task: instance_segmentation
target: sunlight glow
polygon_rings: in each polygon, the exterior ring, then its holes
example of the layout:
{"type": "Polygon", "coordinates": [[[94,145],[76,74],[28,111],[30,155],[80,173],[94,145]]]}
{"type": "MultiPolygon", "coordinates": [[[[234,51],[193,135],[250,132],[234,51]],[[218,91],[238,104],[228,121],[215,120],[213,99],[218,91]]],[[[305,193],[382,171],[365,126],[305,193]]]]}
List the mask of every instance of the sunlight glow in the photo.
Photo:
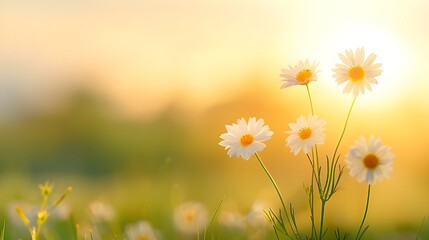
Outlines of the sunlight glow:
{"type": "MultiPolygon", "coordinates": [[[[376,102],[377,101],[385,102],[383,104],[391,105],[392,101],[397,101],[401,99],[398,96],[392,97],[392,93],[397,93],[406,86],[405,85],[406,81],[402,81],[408,73],[409,65],[408,61],[403,60],[408,58],[405,54],[404,47],[401,43],[399,37],[395,36],[384,29],[380,29],[366,26],[359,27],[350,27],[349,30],[337,35],[330,48],[328,49],[335,49],[337,53],[342,53],[347,49],[352,49],[354,50],[359,47],[365,47],[365,57],[374,52],[377,56],[375,63],[382,63],[381,69],[383,70],[381,76],[376,78],[379,84],[373,86],[372,94],[366,94],[359,100],[369,104],[376,102]]],[[[338,55],[330,57],[329,62],[335,63],[339,62],[338,55]]]]}

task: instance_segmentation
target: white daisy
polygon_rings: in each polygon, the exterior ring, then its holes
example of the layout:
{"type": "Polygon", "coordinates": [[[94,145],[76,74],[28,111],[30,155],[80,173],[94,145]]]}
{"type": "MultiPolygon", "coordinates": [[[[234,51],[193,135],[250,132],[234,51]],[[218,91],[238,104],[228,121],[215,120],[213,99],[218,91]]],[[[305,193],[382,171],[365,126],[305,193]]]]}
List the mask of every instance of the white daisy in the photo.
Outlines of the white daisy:
{"type": "Polygon", "coordinates": [[[316,81],[317,79],[317,71],[318,73],[317,67],[319,63],[314,62],[310,65],[309,61],[305,59],[305,62],[301,61],[300,60],[298,64],[293,67],[289,65],[289,69],[282,69],[283,74],[279,75],[284,78],[280,81],[284,82],[281,86],[280,88],[285,88],[296,85],[306,85],[312,81],[316,81]]]}
{"type": "Polygon", "coordinates": [[[318,116],[309,114],[307,120],[303,115],[298,118],[296,123],[289,123],[291,130],[285,132],[290,135],[286,138],[287,146],[289,146],[294,155],[297,155],[302,148],[305,154],[309,153],[314,145],[319,144],[323,144],[325,139],[324,129],[325,130],[326,121],[322,119],[318,119],[318,116]]]}
{"type": "Polygon", "coordinates": [[[185,202],[176,208],[174,212],[173,218],[175,226],[182,233],[190,235],[194,234],[203,233],[205,228],[208,223],[208,214],[206,209],[204,205],[198,202],[185,202]]]}
{"type": "Polygon", "coordinates": [[[395,155],[389,151],[392,148],[381,144],[381,139],[375,139],[372,135],[367,143],[365,137],[362,137],[356,141],[354,146],[351,147],[347,155],[345,160],[347,165],[350,170],[350,176],[357,176],[359,182],[365,181],[369,184],[375,184],[377,180],[380,180],[385,177],[389,177],[392,170],[392,166],[395,155]]]}
{"type": "Polygon", "coordinates": [[[260,119],[256,121],[255,117],[250,117],[247,124],[244,118],[238,119],[238,124],[226,125],[227,132],[220,136],[223,140],[218,144],[228,149],[228,155],[231,157],[235,155],[237,157],[241,155],[245,160],[249,159],[251,155],[258,151],[262,150],[267,146],[262,142],[270,139],[273,133],[272,131],[269,131],[269,127],[264,125],[264,119],[260,119]]]}
{"type": "Polygon", "coordinates": [[[145,221],[140,221],[136,223],[128,225],[125,229],[126,239],[129,240],[154,240],[156,239],[156,235],[155,231],[149,222],[145,221]]]}
{"type": "Polygon", "coordinates": [[[359,93],[364,94],[365,92],[365,88],[371,91],[372,89],[370,84],[376,84],[378,83],[375,77],[377,77],[383,72],[379,67],[383,64],[379,63],[374,63],[376,56],[374,53],[370,54],[365,60],[364,49],[363,47],[361,48],[356,48],[355,53],[350,49],[345,51],[345,55],[340,53],[339,57],[343,63],[343,64],[338,63],[333,70],[336,73],[333,76],[338,84],[346,83],[343,92],[348,93],[352,92],[355,97],[359,95],[359,93]]]}

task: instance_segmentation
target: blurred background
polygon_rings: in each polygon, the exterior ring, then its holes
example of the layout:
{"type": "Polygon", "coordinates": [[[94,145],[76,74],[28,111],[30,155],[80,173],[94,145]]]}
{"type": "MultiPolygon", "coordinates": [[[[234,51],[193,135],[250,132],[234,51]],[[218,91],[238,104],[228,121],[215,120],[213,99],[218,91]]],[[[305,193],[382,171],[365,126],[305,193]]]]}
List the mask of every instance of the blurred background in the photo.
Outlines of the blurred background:
{"type": "MultiPolygon", "coordinates": [[[[37,185],[48,180],[53,182],[58,195],[67,185],[75,188],[66,201],[78,223],[84,224],[88,214],[88,204],[94,201],[108,202],[116,212],[114,232],[121,232],[124,224],[145,218],[163,232],[167,239],[175,235],[171,218],[172,210],[182,202],[192,200],[204,203],[211,214],[225,196],[224,207],[246,213],[257,200],[278,205],[274,190],[255,159],[230,158],[218,144],[227,124],[232,124],[242,117],[264,118],[274,134],[261,156],[277,181],[286,200],[296,206],[302,226],[308,224],[308,212],[303,184],[308,185],[310,177],[308,162],[303,154],[294,157],[284,145],[289,123],[310,112],[306,89],[300,86],[280,90],[280,70],[305,59],[320,61],[319,80],[310,84],[316,114],[327,120],[327,141],[318,151],[324,155],[331,155],[339,137],[352,97],[343,93],[332,77],[332,69],[339,60],[338,54],[350,48],[365,47],[366,54],[376,53],[383,70],[373,91],[358,97],[347,131],[339,150],[343,157],[357,137],[374,135],[391,147],[396,156],[392,178],[376,184],[373,189],[368,219],[369,236],[392,240],[392,235],[418,231],[424,217],[429,216],[429,152],[427,148],[429,140],[429,81],[426,72],[429,61],[428,0],[415,0],[406,2],[381,0],[369,1],[255,1],[197,0],[52,1],[5,0],[0,2],[0,214],[11,222],[8,208],[15,201],[38,202],[37,185]]],[[[328,204],[327,222],[330,229],[340,227],[352,232],[358,226],[365,204],[366,186],[350,177],[347,170],[342,182],[343,189],[328,204]]],[[[423,232],[429,232],[428,221],[423,224],[423,232]]]]}

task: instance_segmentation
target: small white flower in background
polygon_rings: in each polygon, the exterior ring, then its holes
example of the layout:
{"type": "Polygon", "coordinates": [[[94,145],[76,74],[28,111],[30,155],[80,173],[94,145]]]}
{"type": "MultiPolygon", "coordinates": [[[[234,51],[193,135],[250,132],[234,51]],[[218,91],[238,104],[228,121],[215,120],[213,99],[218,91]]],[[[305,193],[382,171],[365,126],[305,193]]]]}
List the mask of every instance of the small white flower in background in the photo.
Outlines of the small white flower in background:
{"type": "Polygon", "coordinates": [[[261,201],[256,201],[252,206],[251,210],[249,212],[246,217],[248,224],[252,227],[256,228],[267,227],[269,222],[268,221],[265,215],[264,211],[268,211],[269,207],[268,203],[261,201]]]}
{"type": "Polygon", "coordinates": [[[242,156],[245,160],[249,159],[251,155],[258,151],[262,150],[267,146],[262,142],[270,139],[273,133],[272,131],[269,131],[269,127],[264,124],[264,119],[260,119],[256,120],[254,117],[250,117],[247,124],[244,118],[238,119],[238,124],[226,125],[227,132],[220,136],[223,140],[218,144],[228,149],[228,154],[230,157],[235,156],[242,156]]]}
{"type": "Polygon", "coordinates": [[[384,178],[388,178],[392,169],[393,160],[396,156],[391,152],[391,147],[386,146],[381,144],[381,139],[375,139],[372,135],[368,142],[362,137],[356,141],[354,146],[352,146],[346,156],[345,161],[350,171],[350,176],[357,176],[359,182],[365,181],[369,184],[375,184],[377,180],[380,180],[384,178]]]}
{"type": "Polygon", "coordinates": [[[382,74],[382,70],[378,68],[383,64],[379,63],[374,63],[376,56],[374,53],[370,54],[365,60],[364,48],[356,48],[355,53],[350,49],[345,51],[345,55],[340,53],[339,57],[343,63],[343,64],[338,63],[333,70],[335,73],[333,76],[338,84],[346,83],[343,92],[348,93],[352,92],[355,97],[359,95],[359,93],[364,94],[366,89],[371,91],[372,89],[370,84],[377,84],[378,82],[375,78],[382,74]]]}
{"type": "Polygon", "coordinates": [[[126,239],[129,240],[156,240],[156,232],[149,222],[145,221],[140,221],[134,224],[127,225],[125,229],[126,239]]]}
{"type": "Polygon", "coordinates": [[[286,138],[287,146],[289,146],[294,155],[297,155],[302,149],[305,154],[309,153],[314,145],[319,144],[323,144],[325,140],[325,136],[324,132],[326,123],[326,121],[322,119],[318,119],[318,116],[309,114],[307,120],[303,115],[298,118],[296,123],[289,123],[291,130],[285,132],[290,135],[286,138]]]}
{"type": "Polygon", "coordinates": [[[246,220],[248,227],[248,239],[251,240],[256,240],[267,239],[267,231],[269,228],[270,224],[268,220],[264,211],[268,211],[269,209],[269,204],[263,201],[256,201],[246,216],[246,220]]]}
{"type": "Polygon", "coordinates": [[[243,230],[246,229],[246,224],[245,222],[246,218],[240,213],[236,210],[231,210],[227,211],[223,210],[219,215],[219,219],[218,217],[219,223],[219,224],[229,227],[243,230]]]}
{"type": "Polygon", "coordinates": [[[174,212],[173,219],[176,229],[183,233],[191,235],[192,234],[203,233],[205,228],[208,223],[208,216],[207,211],[204,205],[198,202],[185,202],[176,208],[174,212]]]}
{"type": "Polygon", "coordinates": [[[112,206],[109,204],[105,202],[101,201],[94,201],[89,204],[89,208],[92,221],[96,222],[109,221],[113,220],[115,217],[115,212],[112,206]]]}
{"type": "Polygon", "coordinates": [[[317,67],[319,63],[314,62],[310,65],[309,61],[307,59],[305,62],[301,61],[299,61],[298,65],[293,66],[295,67],[289,66],[289,69],[282,69],[283,74],[279,75],[285,79],[280,80],[283,82],[283,83],[280,88],[285,88],[290,87],[296,85],[306,85],[310,83],[312,81],[316,81],[317,79],[317,71],[318,73],[317,67]]]}

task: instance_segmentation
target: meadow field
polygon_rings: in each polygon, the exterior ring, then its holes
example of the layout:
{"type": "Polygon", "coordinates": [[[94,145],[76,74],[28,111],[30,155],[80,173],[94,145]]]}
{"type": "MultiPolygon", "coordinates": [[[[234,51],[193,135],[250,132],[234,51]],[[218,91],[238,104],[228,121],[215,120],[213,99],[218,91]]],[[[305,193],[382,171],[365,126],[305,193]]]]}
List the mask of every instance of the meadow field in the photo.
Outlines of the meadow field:
{"type": "MultiPolygon", "coordinates": [[[[427,148],[429,140],[429,80],[425,72],[429,54],[426,26],[429,2],[414,0],[407,4],[387,1],[363,1],[359,3],[331,0],[324,2],[275,1],[268,3],[256,1],[114,1],[0,1],[0,239],[64,240],[155,239],[345,239],[358,239],[359,232],[364,231],[363,239],[429,239],[429,152],[427,148]],[[377,137],[395,155],[388,168],[378,172],[376,184],[366,175],[357,176],[350,171],[350,155],[359,138],[377,137]],[[323,120],[323,142],[312,144],[310,152],[289,143],[293,123],[315,115],[323,120]],[[241,119],[250,125],[254,116],[269,127],[254,135],[243,134],[239,142],[232,142],[241,119]],[[323,203],[323,183],[317,185],[318,177],[337,176],[342,166],[344,171],[337,186],[330,180],[325,183],[336,192],[323,203]],[[274,216],[279,210],[294,215],[293,224],[277,223],[274,216]],[[265,141],[247,158],[243,150],[265,141]],[[338,172],[329,172],[325,157],[331,165],[338,159],[338,172]],[[282,228],[300,232],[300,237],[281,234],[282,228]],[[297,86],[284,87],[290,76],[297,86]],[[302,64],[307,59],[319,69],[310,73],[314,66],[302,64]],[[256,136],[265,131],[266,136],[262,141],[256,136]],[[370,81],[359,89],[358,81],[370,81]],[[365,56],[360,59],[358,52],[364,48],[365,56]],[[339,228],[341,237],[334,236],[339,228]],[[268,172],[261,168],[262,160],[268,172]],[[318,176],[319,155],[321,172],[318,176]],[[371,199],[367,194],[371,185],[371,199]]],[[[316,128],[297,133],[302,141],[308,138],[316,128]]],[[[377,168],[380,158],[366,166],[369,171],[377,168]]]]}

